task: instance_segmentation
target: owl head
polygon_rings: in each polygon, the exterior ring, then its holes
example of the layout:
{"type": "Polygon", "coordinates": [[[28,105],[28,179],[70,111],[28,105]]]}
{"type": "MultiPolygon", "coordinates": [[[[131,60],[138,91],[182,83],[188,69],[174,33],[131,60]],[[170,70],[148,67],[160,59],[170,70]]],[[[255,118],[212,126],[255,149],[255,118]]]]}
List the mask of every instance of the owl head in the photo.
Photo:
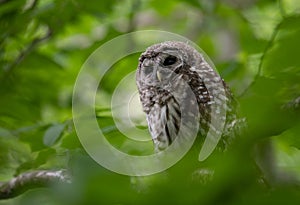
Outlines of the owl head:
{"type": "Polygon", "coordinates": [[[192,64],[198,63],[203,59],[201,55],[192,47],[186,43],[182,42],[172,41],[167,41],[162,43],[156,44],[147,48],[147,50],[143,53],[139,59],[139,63],[138,68],[136,75],[138,87],[151,86],[165,85],[175,80],[179,77],[183,77],[183,75],[187,73],[185,70],[193,66],[192,64]]]}

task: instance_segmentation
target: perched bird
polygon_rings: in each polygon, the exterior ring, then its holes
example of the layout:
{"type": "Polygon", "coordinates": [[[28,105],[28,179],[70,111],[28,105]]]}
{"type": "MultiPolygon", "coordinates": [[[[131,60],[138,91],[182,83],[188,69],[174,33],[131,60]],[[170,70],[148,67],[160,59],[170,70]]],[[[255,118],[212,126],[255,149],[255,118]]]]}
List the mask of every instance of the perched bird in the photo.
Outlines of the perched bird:
{"type": "Polygon", "coordinates": [[[220,76],[207,61],[202,54],[193,47],[187,43],[174,41],[168,41],[153,45],[147,48],[145,52],[141,54],[136,74],[136,81],[143,109],[147,117],[148,127],[154,143],[155,150],[158,152],[167,148],[177,137],[183,123],[183,115],[185,114],[198,116],[198,135],[204,140],[205,136],[210,132],[210,140],[216,142],[220,148],[226,149],[227,145],[234,137],[234,131],[236,122],[235,105],[233,97],[230,91],[220,76]]]}

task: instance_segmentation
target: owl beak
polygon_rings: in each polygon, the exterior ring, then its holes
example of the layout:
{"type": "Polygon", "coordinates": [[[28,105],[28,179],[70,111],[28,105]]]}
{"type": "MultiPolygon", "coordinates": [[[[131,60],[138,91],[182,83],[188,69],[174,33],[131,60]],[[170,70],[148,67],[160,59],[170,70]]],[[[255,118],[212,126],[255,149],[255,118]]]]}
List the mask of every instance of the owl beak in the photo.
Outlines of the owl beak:
{"type": "Polygon", "coordinates": [[[162,78],[160,77],[162,77],[160,72],[158,71],[156,71],[156,75],[158,80],[161,82],[162,78]]]}

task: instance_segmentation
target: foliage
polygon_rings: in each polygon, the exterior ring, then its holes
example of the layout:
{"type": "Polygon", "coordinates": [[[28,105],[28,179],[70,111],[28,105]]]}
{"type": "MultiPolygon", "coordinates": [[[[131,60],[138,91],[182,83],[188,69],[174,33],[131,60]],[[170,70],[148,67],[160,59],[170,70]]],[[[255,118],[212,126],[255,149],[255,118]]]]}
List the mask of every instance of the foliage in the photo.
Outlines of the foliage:
{"type": "MultiPolygon", "coordinates": [[[[0,166],[0,181],[6,181],[19,174],[30,170],[43,169],[70,169],[74,176],[74,185],[70,187],[55,187],[50,190],[37,190],[29,192],[15,199],[0,202],[4,204],[177,204],[298,204],[300,191],[297,187],[279,184],[271,188],[259,181],[261,177],[253,159],[253,151],[257,143],[269,139],[274,146],[275,162],[280,171],[293,176],[292,181],[300,180],[300,126],[299,122],[300,86],[300,39],[300,7],[297,0],[253,0],[241,1],[193,0],[189,1],[129,0],[122,1],[106,0],[97,1],[69,0],[41,0],[1,0],[0,5],[0,166]],[[77,137],[72,121],[72,89],[81,66],[92,52],[105,42],[121,34],[141,29],[152,29],[165,30],[183,35],[195,42],[211,57],[221,75],[230,86],[240,103],[242,115],[247,118],[249,129],[226,153],[216,153],[203,163],[195,162],[191,159],[181,162],[166,172],[149,177],[137,178],[119,175],[103,168],[91,159],[82,147],[77,137]],[[201,167],[212,167],[215,171],[214,179],[206,184],[190,180],[194,162],[201,167]]],[[[149,154],[149,145],[140,145],[131,142],[122,135],[115,126],[108,106],[114,89],[121,79],[136,68],[138,55],[132,55],[116,64],[105,77],[101,85],[104,91],[101,95],[96,112],[100,124],[110,142],[122,150],[132,154],[149,154]]]]}

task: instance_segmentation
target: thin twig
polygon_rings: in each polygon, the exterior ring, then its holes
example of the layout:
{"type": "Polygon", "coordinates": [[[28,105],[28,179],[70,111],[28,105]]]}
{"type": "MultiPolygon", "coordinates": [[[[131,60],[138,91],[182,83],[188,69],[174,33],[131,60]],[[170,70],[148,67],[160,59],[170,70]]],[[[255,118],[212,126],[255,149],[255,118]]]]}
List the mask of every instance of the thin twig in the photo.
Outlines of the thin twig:
{"type": "Polygon", "coordinates": [[[239,97],[245,96],[244,95],[249,89],[249,88],[253,86],[257,80],[261,75],[262,70],[262,66],[264,62],[266,56],[268,52],[272,47],[276,37],[282,25],[285,20],[285,18],[283,18],[281,22],[278,23],[273,32],[269,41],[268,41],[266,46],[260,59],[260,62],[258,66],[258,70],[253,80],[250,84],[243,92],[239,97]]]}
{"type": "Polygon", "coordinates": [[[278,4],[280,12],[282,17],[285,18],[286,16],[286,12],[284,8],[283,1],[282,0],[278,0],[278,4]]]}
{"type": "Polygon", "coordinates": [[[277,25],[272,34],[270,39],[267,44],[261,57],[260,62],[258,67],[258,71],[255,77],[254,81],[256,81],[257,78],[260,77],[262,70],[262,66],[265,59],[265,57],[268,52],[272,47],[275,39],[279,31],[281,26],[284,21],[284,20],[282,21],[277,25]]]}
{"type": "Polygon", "coordinates": [[[22,51],[20,53],[14,62],[13,62],[5,68],[5,76],[3,77],[7,77],[11,72],[12,74],[13,69],[23,61],[26,57],[27,56],[32,52],[37,45],[46,40],[50,38],[52,34],[52,30],[50,29],[49,28],[47,32],[44,36],[33,39],[29,45],[22,51]]]}

